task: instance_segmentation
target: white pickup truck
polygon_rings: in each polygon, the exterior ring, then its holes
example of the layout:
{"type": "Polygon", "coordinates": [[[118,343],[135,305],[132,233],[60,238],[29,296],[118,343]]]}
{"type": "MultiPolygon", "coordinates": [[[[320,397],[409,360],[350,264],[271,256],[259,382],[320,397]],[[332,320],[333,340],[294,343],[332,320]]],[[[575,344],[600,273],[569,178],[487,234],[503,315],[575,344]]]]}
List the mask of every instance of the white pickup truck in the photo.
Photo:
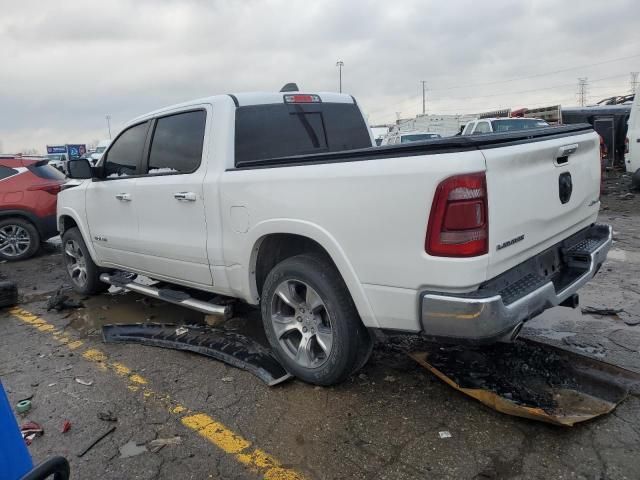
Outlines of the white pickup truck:
{"type": "Polygon", "coordinates": [[[611,242],[611,228],[595,223],[599,207],[600,170],[599,137],[588,125],[552,127],[490,135],[448,138],[376,148],[361,111],[353,96],[331,93],[282,92],[214,96],[162,109],[134,119],[114,140],[96,168],[81,160],[70,163],[70,176],[85,179],[79,186],[61,192],[58,202],[58,224],[62,237],[65,261],[74,289],[84,294],[96,293],[110,283],[206,312],[225,313],[226,307],[210,302],[216,296],[233,297],[261,307],[262,321],[271,346],[287,370],[305,381],[326,385],[342,381],[366,361],[371,350],[372,328],[418,333],[447,342],[491,342],[514,338],[524,322],[554,305],[576,305],[576,291],[595,274],[604,261],[611,242]],[[153,287],[114,271],[134,272],[160,282],[153,287]]]}

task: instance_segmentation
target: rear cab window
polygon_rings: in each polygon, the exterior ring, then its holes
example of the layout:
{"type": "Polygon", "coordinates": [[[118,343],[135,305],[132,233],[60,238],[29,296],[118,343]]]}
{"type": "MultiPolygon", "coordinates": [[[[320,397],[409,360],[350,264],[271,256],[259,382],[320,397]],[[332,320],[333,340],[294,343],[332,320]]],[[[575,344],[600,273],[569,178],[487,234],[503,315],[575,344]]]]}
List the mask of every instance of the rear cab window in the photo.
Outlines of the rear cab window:
{"type": "Polygon", "coordinates": [[[356,103],[302,103],[288,104],[284,103],[243,106],[236,108],[235,139],[235,166],[242,166],[253,161],[266,160],[301,155],[332,152],[372,147],[371,139],[368,128],[356,103]]]}
{"type": "Polygon", "coordinates": [[[203,109],[175,114],[157,119],[152,139],[148,162],[148,174],[153,175],[161,174],[192,173],[200,166],[202,155],[205,130],[206,113],[203,109]]]}

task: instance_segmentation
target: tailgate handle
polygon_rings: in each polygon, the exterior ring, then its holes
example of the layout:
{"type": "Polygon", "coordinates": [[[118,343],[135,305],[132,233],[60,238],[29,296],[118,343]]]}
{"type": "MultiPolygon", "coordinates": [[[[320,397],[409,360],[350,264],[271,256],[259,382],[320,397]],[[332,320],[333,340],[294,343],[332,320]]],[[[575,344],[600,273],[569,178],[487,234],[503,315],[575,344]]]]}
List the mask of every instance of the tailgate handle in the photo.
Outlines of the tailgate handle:
{"type": "Polygon", "coordinates": [[[559,148],[556,157],[556,165],[562,165],[568,163],[569,156],[574,153],[578,150],[578,144],[572,144],[570,145],[566,145],[559,148]]]}

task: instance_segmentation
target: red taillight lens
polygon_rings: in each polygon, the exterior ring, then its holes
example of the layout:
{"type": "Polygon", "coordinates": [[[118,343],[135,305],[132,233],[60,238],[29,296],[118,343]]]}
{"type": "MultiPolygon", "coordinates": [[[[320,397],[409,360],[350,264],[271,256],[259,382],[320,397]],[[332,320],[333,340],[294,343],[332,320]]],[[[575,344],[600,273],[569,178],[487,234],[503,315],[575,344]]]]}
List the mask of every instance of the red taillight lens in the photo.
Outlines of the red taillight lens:
{"type": "Polygon", "coordinates": [[[284,96],[285,103],[321,103],[320,97],[318,95],[304,94],[289,94],[284,96]]]}
{"type": "Polygon", "coordinates": [[[488,216],[486,178],[484,173],[474,173],[450,177],[441,182],[436,191],[431,210],[425,244],[425,249],[428,254],[433,256],[466,257],[482,255],[488,253],[488,216]]]}
{"type": "Polygon", "coordinates": [[[45,191],[53,195],[57,195],[61,190],[61,184],[57,183],[51,183],[47,184],[33,185],[27,188],[28,191],[45,191]]]}

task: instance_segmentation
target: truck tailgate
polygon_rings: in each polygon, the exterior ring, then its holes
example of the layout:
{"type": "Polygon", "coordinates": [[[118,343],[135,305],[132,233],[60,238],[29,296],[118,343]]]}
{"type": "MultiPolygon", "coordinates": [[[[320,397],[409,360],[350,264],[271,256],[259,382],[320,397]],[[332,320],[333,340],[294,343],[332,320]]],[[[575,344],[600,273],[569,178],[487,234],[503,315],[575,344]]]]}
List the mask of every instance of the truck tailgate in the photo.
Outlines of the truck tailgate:
{"type": "Polygon", "coordinates": [[[567,237],[595,221],[599,209],[600,169],[599,138],[594,131],[535,139],[492,148],[483,148],[482,152],[486,160],[489,222],[489,261],[488,278],[492,278],[567,237]]]}

